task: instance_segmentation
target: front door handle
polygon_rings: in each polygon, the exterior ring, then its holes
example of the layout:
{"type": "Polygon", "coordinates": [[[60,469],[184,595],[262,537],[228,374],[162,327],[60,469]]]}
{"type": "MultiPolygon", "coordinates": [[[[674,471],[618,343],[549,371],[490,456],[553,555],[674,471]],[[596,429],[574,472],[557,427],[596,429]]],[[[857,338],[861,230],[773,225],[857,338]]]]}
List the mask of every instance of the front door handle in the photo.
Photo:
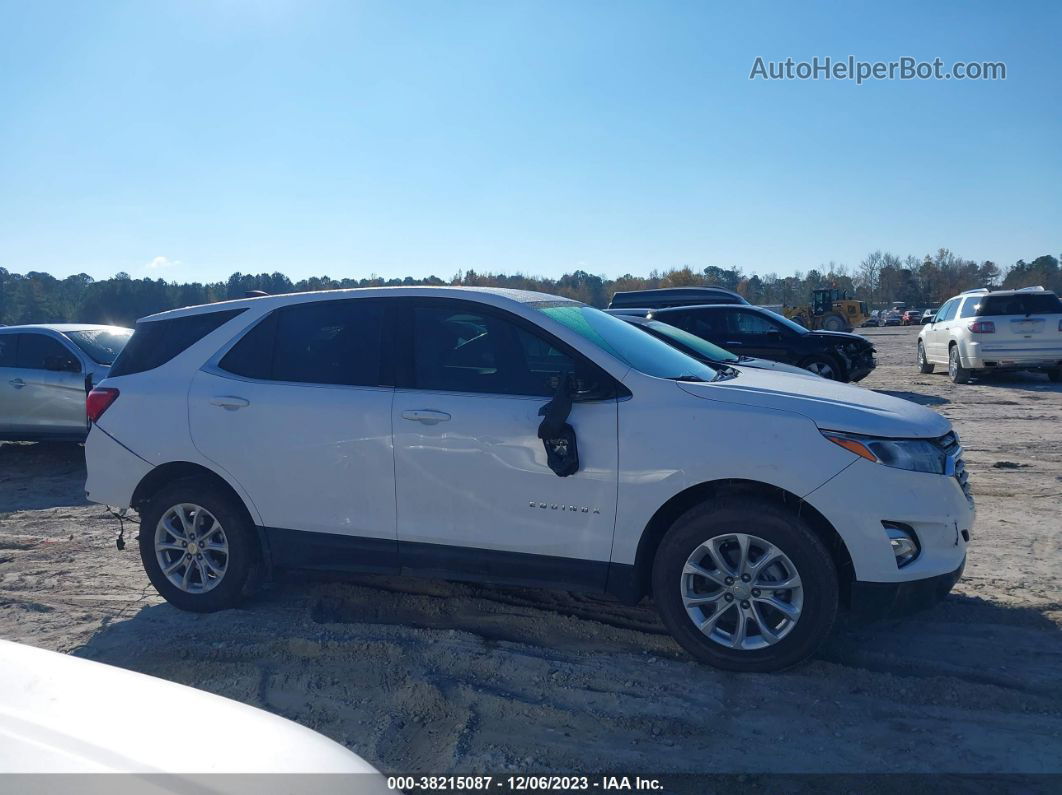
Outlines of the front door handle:
{"type": "Polygon", "coordinates": [[[430,425],[451,420],[451,415],[445,412],[433,410],[408,410],[402,412],[402,418],[407,420],[419,422],[430,425]]]}
{"type": "Polygon", "coordinates": [[[740,341],[732,340],[730,341],[726,341],[725,344],[728,345],[740,345],[743,343],[740,341]]]}
{"type": "Polygon", "coordinates": [[[10,384],[17,389],[23,388],[26,384],[22,378],[16,378],[9,381],[10,384]]]}
{"type": "Polygon", "coordinates": [[[215,396],[210,401],[211,405],[217,406],[225,409],[229,411],[234,411],[246,407],[250,405],[249,401],[243,398],[236,396],[215,396]]]}

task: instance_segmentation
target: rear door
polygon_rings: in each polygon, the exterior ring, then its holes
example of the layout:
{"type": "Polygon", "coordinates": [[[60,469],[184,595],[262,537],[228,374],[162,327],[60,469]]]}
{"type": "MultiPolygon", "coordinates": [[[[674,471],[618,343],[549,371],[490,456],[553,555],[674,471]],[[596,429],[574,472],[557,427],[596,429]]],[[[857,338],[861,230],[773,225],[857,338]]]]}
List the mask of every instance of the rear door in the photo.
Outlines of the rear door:
{"type": "Polygon", "coordinates": [[[276,564],[372,571],[393,566],[397,546],[391,420],[393,389],[387,347],[391,335],[384,333],[386,302],[370,298],[305,302],[282,307],[261,320],[229,350],[195,374],[189,395],[190,426],[195,446],[241,485],[262,515],[276,564]]]}
{"type": "Polygon", "coordinates": [[[561,478],[549,468],[543,444],[537,435],[541,409],[554,394],[559,379],[573,372],[582,384],[599,377],[595,367],[527,321],[477,303],[443,299],[410,301],[404,323],[407,366],[400,369],[393,413],[399,549],[403,567],[439,573],[451,571],[490,581],[535,580],[574,588],[603,589],[612,545],[617,493],[617,403],[615,398],[575,402],[568,420],[576,432],[580,470],[561,478]]]}
{"type": "Polygon", "coordinates": [[[35,436],[80,436],[88,431],[85,411],[86,389],[85,375],[79,356],[58,339],[44,332],[27,331],[19,334],[14,368],[4,370],[5,382],[3,386],[8,398],[6,402],[7,420],[15,432],[35,436]]]}
{"type": "Polygon", "coordinates": [[[0,382],[0,433],[9,434],[13,432],[16,426],[16,421],[21,413],[21,391],[15,382],[19,376],[15,371],[18,337],[18,333],[0,333],[0,382]]]}

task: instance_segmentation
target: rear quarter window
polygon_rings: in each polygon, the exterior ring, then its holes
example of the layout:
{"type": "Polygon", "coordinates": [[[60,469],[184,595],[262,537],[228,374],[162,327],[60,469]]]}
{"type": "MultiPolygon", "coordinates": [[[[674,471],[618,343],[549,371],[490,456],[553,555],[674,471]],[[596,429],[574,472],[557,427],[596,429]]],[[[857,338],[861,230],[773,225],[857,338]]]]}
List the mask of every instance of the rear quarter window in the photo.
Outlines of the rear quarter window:
{"type": "Polygon", "coordinates": [[[132,336],[114,363],[108,375],[112,377],[144,372],[163,365],[230,320],[246,310],[233,309],[138,323],[132,336]]]}

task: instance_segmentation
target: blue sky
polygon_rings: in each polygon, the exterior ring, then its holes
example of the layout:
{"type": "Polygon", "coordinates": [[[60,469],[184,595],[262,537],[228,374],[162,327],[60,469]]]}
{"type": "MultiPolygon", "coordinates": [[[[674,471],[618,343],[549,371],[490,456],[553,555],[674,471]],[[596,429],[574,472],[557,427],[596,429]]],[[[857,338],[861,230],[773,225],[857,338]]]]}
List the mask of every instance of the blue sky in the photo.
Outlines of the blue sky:
{"type": "Polygon", "coordinates": [[[917,256],[944,246],[964,256],[1006,263],[1062,250],[1062,99],[1058,59],[1062,3],[926,2],[917,3],[331,2],[320,0],[92,2],[0,0],[0,267],[103,278],[120,271],[181,281],[221,279],[233,272],[283,271],[291,276],[450,275],[464,268],[554,276],[577,268],[612,276],[690,264],[786,274],[834,261],[853,265],[877,247],[917,256]],[[869,60],[1005,61],[1006,81],[749,81],[753,60],[849,56],[869,60]]]}

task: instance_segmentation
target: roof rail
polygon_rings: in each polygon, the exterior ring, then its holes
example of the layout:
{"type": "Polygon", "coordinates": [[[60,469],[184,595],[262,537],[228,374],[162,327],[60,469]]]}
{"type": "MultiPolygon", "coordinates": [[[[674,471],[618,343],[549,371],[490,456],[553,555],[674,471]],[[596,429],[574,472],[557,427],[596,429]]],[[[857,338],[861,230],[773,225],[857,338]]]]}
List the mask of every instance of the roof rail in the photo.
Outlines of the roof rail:
{"type": "Polygon", "coordinates": [[[1015,292],[1045,292],[1045,288],[1042,286],[1032,286],[1016,289],[1015,292]]]}
{"type": "Polygon", "coordinates": [[[967,290],[962,292],[961,295],[987,293],[991,291],[987,288],[984,287],[967,290]]]}

